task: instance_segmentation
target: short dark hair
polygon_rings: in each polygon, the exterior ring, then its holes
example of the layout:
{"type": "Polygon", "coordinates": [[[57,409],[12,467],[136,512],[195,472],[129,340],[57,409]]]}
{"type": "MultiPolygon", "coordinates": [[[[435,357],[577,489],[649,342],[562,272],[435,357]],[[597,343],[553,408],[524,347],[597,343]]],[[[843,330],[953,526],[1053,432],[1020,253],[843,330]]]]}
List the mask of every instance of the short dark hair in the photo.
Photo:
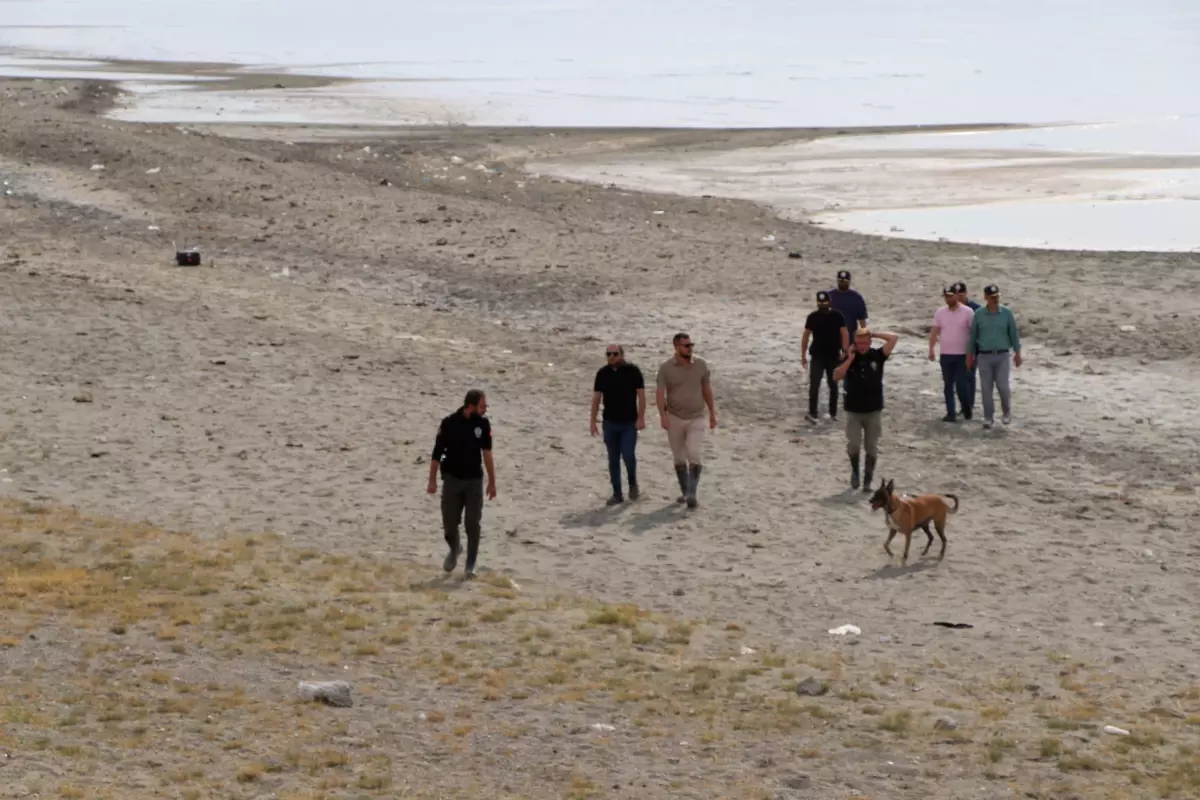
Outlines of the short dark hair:
{"type": "Polygon", "coordinates": [[[682,341],[686,339],[690,339],[690,337],[687,333],[679,332],[674,335],[673,340],[673,344],[678,344],[682,341]]]}
{"type": "Polygon", "coordinates": [[[477,389],[471,389],[466,393],[464,401],[464,406],[471,406],[478,405],[481,400],[486,396],[484,391],[477,389]]]}

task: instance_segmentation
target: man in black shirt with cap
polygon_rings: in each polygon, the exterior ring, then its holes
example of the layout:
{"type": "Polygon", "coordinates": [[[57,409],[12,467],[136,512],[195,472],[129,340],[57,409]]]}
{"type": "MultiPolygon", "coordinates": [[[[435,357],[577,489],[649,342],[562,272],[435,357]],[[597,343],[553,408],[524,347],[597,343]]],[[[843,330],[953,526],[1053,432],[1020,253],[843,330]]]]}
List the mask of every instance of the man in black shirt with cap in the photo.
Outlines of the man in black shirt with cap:
{"type": "Polygon", "coordinates": [[[487,402],[484,391],[473,389],[467,392],[462,407],[441,421],[432,454],[429,473],[428,494],[436,494],[439,466],[442,476],[441,508],[445,538],[450,550],[443,564],[444,572],[452,572],[462,551],[458,529],[465,512],[465,524],[468,540],[465,573],[467,578],[474,578],[481,535],[480,525],[484,500],[483,467],[486,466],[488,480],[486,490],[487,499],[495,499],[496,493],[490,423],[485,417],[487,402]]]}
{"type": "Polygon", "coordinates": [[[826,380],[829,390],[829,411],[831,420],[836,420],[838,406],[837,383],[834,379],[834,372],[842,356],[849,348],[849,334],[845,320],[840,312],[832,308],[828,291],[820,291],[816,293],[817,309],[808,315],[801,344],[801,363],[803,368],[809,368],[808,359],[812,360],[809,378],[809,410],[805,420],[814,425],[819,418],[818,403],[822,376],[826,380]]]}
{"type": "Polygon", "coordinates": [[[860,447],[865,443],[866,455],[862,485],[863,491],[869,491],[877,459],[877,445],[882,432],[882,412],[884,405],[884,366],[898,339],[896,334],[888,332],[871,333],[866,327],[860,327],[855,333],[854,343],[845,359],[835,372],[834,378],[843,382],[846,418],[847,450],[852,466],[851,487],[856,489],[860,486],[859,465],[860,447]],[[871,339],[884,340],[883,348],[871,348],[871,339]]]}

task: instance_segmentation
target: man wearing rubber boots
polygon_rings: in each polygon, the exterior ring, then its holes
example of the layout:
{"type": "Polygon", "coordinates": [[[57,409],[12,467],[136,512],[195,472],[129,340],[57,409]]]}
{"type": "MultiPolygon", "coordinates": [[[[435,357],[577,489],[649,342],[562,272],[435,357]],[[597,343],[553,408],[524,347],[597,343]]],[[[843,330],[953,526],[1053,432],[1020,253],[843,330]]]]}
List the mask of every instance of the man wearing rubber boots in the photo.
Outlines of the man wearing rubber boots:
{"type": "Polygon", "coordinates": [[[846,418],[847,452],[851,462],[851,488],[869,491],[878,455],[877,445],[882,432],[882,411],[884,407],[884,365],[895,346],[899,336],[890,332],[873,333],[865,327],[860,327],[855,333],[854,341],[846,358],[835,372],[834,378],[843,384],[843,407],[846,418]],[[860,451],[865,444],[866,455],[861,484],[859,467],[860,451]],[[884,341],[883,347],[871,348],[873,338],[884,341]]]}
{"type": "Polygon", "coordinates": [[[660,366],[657,375],[656,403],[662,426],[667,432],[681,493],[676,503],[686,503],[689,508],[697,508],[697,489],[703,466],[704,412],[707,404],[709,429],[714,429],[718,426],[709,368],[704,359],[693,355],[694,344],[686,333],[677,333],[673,340],[675,355],[660,366]]]}

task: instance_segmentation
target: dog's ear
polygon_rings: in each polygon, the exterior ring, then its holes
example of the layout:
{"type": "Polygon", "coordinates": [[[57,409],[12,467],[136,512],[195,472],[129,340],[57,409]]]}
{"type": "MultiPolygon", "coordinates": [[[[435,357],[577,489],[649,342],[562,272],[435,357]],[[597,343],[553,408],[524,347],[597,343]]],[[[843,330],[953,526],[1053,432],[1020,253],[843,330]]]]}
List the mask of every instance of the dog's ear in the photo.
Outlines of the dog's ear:
{"type": "Polygon", "coordinates": [[[888,493],[892,493],[894,488],[894,479],[888,481],[885,488],[888,493]]]}

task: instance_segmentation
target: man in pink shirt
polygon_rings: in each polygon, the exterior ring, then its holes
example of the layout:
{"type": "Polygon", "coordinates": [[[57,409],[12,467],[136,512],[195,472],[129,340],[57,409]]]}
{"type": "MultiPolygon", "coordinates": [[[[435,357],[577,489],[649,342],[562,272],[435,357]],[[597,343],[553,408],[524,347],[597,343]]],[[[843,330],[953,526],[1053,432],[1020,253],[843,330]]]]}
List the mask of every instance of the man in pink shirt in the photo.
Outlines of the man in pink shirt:
{"type": "Polygon", "coordinates": [[[956,422],[955,394],[957,394],[963,417],[968,420],[972,419],[971,384],[972,380],[966,357],[974,311],[960,302],[957,294],[951,286],[943,289],[945,306],[936,310],[929,340],[929,361],[936,361],[935,349],[939,342],[941,347],[940,362],[944,386],[944,394],[947,413],[943,421],[956,422]]]}

